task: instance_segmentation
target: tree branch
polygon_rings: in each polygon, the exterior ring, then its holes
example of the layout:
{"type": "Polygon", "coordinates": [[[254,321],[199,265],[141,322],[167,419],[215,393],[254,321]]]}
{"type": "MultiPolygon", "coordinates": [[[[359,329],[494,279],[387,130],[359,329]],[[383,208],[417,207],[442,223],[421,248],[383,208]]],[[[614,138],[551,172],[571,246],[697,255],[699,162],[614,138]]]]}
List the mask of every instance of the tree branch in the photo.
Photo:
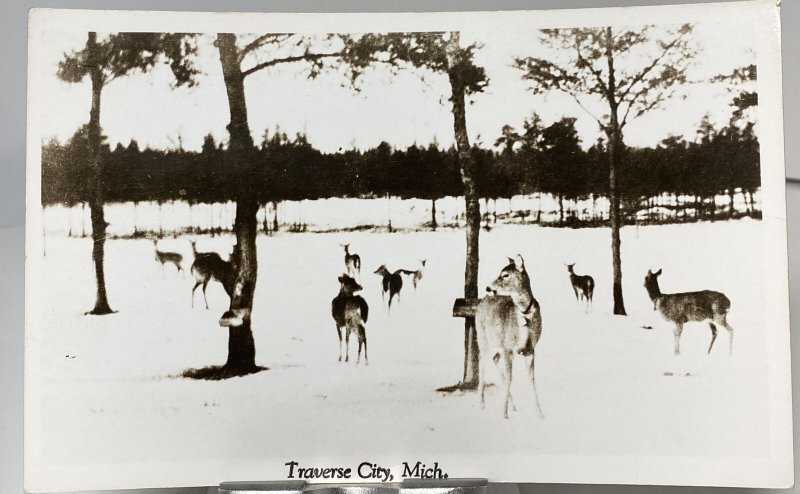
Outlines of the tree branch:
{"type": "Polygon", "coordinates": [[[269,39],[271,43],[283,41],[287,39],[292,35],[288,34],[283,34],[269,33],[258,37],[254,40],[243,47],[238,54],[238,58],[241,63],[246,55],[266,44],[269,39]]]}
{"type": "Polygon", "coordinates": [[[645,76],[652,71],[669,52],[679,41],[683,39],[684,34],[681,34],[670,43],[665,46],[661,54],[656,58],[638,74],[632,79],[630,83],[623,91],[620,96],[620,101],[624,100],[630,92],[634,86],[643,80],[645,76]]]}
{"type": "Polygon", "coordinates": [[[312,54],[308,53],[301,55],[269,60],[258,64],[242,72],[242,76],[246,77],[263,69],[283,63],[290,63],[304,61],[313,61],[322,59],[328,57],[333,57],[340,56],[342,52],[338,52],[334,53],[312,54]]]}
{"type": "Polygon", "coordinates": [[[602,74],[600,70],[594,69],[590,62],[583,57],[580,46],[580,43],[576,43],[576,50],[579,64],[579,68],[582,65],[591,73],[593,74],[600,88],[604,94],[608,94],[608,88],[602,79],[602,74]]]}
{"type": "Polygon", "coordinates": [[[576,95],[570,92],[570,94],[582,110],[596,121],[600,130],[606,133],[606,127],[599,118],[595,116],[592,112],[587,109],[576,95]]]}

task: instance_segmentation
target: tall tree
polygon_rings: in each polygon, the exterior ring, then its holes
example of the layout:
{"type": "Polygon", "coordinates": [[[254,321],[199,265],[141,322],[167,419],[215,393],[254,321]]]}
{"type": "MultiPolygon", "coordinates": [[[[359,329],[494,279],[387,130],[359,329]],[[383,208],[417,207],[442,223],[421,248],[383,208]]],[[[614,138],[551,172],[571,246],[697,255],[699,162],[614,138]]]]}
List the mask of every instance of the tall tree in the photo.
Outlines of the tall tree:
{"type": "Polygon", "coordinates": [[[179,34],[139,33],[114,33],[99,41],[96,32],[89,32],[83,49],[65,55],[59,64],[57,76],[66,82],[77,83],[88,77],[91,83],[91,104],[87,135],[90,165],[92,169],[89,200],[92,228],[93,248],[92,255],[95,271],[97,292],[95,305],[89,314],[102,315],[112,313],[107,296],[104,269],[104,248],[107,224],[103,212],[105,186],[101,151],[102,141],[100,117],[102,91],[112,81],[136,71],[147,72],[160,62],[168,62],[175,79],[176,85],[192,84],[196,73],[192,57],[196,49],[191,36],[179,34]]]}
{"type": "MultiPolygon", "coordinates": [[[[477,178],[477,167],[473,157],[467,129],[466,104],[468,96],[481,92],[488,84],[488,79],[483,68],[474,64],[474,53],[478,44],[461,45],[460,32],[398,33],[364,35],[349,46],[344,59],[354,71],[375,63],[386,63],[399,68],[406,67],[448,76],[454,135],[466,206],[466,257],[464,287],[464,297],[475,300],[478,296],[479,237],[481,219],[477,178]]],[[[465,322],[465,353],[463,381],[451,389],[476,389],[478,373],[478,352],[474,318],[467,318],[465,322]]]]}
{"type": "Polygon", "coordinates": [[[692,25],[685,24],[674,28],[663,29],[652,25],[636,29],[592,28],[546,29],[541,31],[541,40],[544,47],[552,52],[552,56],[519,58],[515,62],[516,67],[523,71],[523,78],[532,82],[532,91],[537,94],[549,91],[560,91],[569,95],[588,113],[593,116],[600,128],[608,137],[610,216],[612,235],[613,292],[614,314],[625,315],[622,284],[620,227],[622,226],[618,182],[624,151],[623,130],[629,121],[659,107],[673,95],[677,86],[685,82],[687,67],[695,53],[690,44],[692,25]],[[584,97],[599,99],[605,102],[608,113],[598,115],[591,110],[584,97]]]}
{"type": "Polygon", "coordinates": [[[341,53],[332,46],[336,41],[332,36],[321,40],[297,34],[267,34],[256,36],[242,36],[230,33],[218,33],[215,43],[218,50],[228,102],[230,121],[227,128],[230,137],[228,151],[235,181],[236,214],[234,228],[237,243],[234,253],[236,260],[236,276],[229,312],[220,321],[229,327],[228,355],[226,363],[220,369],[212,369],[208,375],[200,374],[195,377],[217,378],[248,374],[260,370],[255,362],[255,344],[252,331],[251,318],[258,268],[256,247],[258,200],[258,190],[256,186],[259,182],[258,151],[254,144],[248,120],[245,81],[251,75],[277,65],[303,62],[310,70],[310,76],[315,77],[324,66],[324,59],[337,56],[341,53]],[[323,52],[315,50],[321,43],[323,52]]]}

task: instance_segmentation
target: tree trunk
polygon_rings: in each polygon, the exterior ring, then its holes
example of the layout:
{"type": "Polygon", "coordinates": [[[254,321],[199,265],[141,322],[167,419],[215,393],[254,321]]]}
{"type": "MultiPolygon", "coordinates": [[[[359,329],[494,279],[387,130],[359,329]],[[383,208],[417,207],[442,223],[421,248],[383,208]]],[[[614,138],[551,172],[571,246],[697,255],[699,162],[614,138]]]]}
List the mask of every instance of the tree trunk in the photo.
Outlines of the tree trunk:
{"type": "Polygon", "coordinates": [[[621,144],[621,140],[617,130],[617,135],[610,140],[609,145],[610,167],[609,177],[610,195],[610,219],[612,238],[613,300],[614,305],[613,312],[616,315],[626,315],[624,304],[622,286],[621,259],[621,247],[620,230],[621,226],[620,203],[620,199],[617,187],[617,168],[619,165],[619,156],[621,144]]]}
{"type": "Polygon", "coordinates": [[[434,198],[430,201],[432,202],[431,215],[431,227],[433,231],[436,231],[437,229],[436,206],[436,199],[434,198]]]}
{"type": "Polygon", "coordinates": [[[610,106],[611,126],[609,138],[609,179],[610,201],[610,220],[612,236],[613,300],[614,304],[613,311],[614,315],[626,315],[623,298],[621,264],[621,247],[620,230],[621,226],[620,209],[620,200],[617,181],[617,169],[621,164],[620,158],[623,150],[622,133],[618,119],[618,104],[616,100],[616,93],[613,50],[613,40],[610,26],[606,30],[606,55],[609,69],[608,90],[608,99],[610,106]]]}
{"type": "Polygon", "coordinates": [[[735,214],[734,197],[735,193],[735,189],[732,187],[728,189],[729,197],[729,214],[730,218],[733,218],[735,214]]]}
{"type": "MultiPolygon", "coordinates": [[[[481,217],[476,179],[477,175],[468,137],[466,122],[465,99],[465,84],[460,71],[459,62],[460,55],[459,34],[453,31],[450,35],[446,48],[448,64],[448,74],[452,92],[451,100],[454,123],[454,130],[466,206],[466,255],[464,295],[468,300],[478,298],[479,244],[481,217]]],[[[476,389],[478,380],[478,368],[479,352],[474,317],[467,317],[465,321],[465,356],[462,389],[476,389]]]]}
{"type": "Polygon", "coordinates": [[[562,194],[558,194],[559,210],[560,214],[559,217],[559,221],[562,225],[564,222],[564,209],[563,196],[562,194]]]}
{"type": "Polygon", "coordinates": [[[224,367],[230,373],[250,373],[258,369],[255,363],[255,346],[251,326],[251,314],[257,277],[257,256],[256,243],[258,202],[253,185],[256,181],[255,151],[248,123],[244,87],[244,79],[238,58],[235,34],[218,34],[216,43],[218,47],[229,104],[230,122],[227,127],[230,137],[229,151],[231,155],[236,181],[236,215],[233,229],[236,237],[237,244],[234,249],[233,258],[236,262],[236,276],[230,303],[230,310],[241,316],[241,325],[229,327],[228,357],[224,367]]]}
{"type": "Polygon", "coordinates": [[[92,97],[87,139],[92,167],[92,179],[90,205],[90,212],[92,227],[93,250],[92,255],[95,271],[97,290],[95,307],[88,313],[96,315],[105,315],[113,312],[109,305],[106,290],[104,267],[104,248],[107,224],[104,217],[104,183],[101,150],[101,140],[100,115],[101,95],[104,82],[99,57],[99,49],[97,45],[97,36],[95,32],[89,32],[87,41],[88,63],[92,67],[91,72],[92,97]]]}

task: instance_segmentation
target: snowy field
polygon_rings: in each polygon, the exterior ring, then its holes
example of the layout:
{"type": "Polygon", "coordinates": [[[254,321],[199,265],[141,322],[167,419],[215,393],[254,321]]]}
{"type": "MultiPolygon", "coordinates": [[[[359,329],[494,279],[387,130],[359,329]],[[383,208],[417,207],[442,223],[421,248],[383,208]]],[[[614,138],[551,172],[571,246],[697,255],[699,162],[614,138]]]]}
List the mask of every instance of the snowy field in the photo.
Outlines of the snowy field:
{"type": "MultiPolygon", "coordinates": [[[[254,375],[215,382],[176,378],[184,369],[224,363],[227,353],[227,331],[216,323],[229,302],[219,283],[208,287],[210,310],[204,309],[199,289],[192,310],[189,238],[163,240],[160,247],[185,253],[186,278],[155,262],[150,240],[114,240],[106,243],[106,279],[113,316],[83,316],[95,303],[90,239],[48,235],[41,296],[47,310],[33,320],[40,325],[41,453],[44,464],[62,465],[65,478],[93,472],[80,467],[157,461],[170,468],[188,459],[204,464],[187,483],[209,484],[238,478],[237,467],[216,469],[215,458],[242,459],[242,465],[263,465],[265,472],[283,472],[285,462],[302,457],[305,464],[331,464],[333,458],[416,460],[408,454],[425,452],[423,459],[449,458],[455,474],[459,455],[486,456],[487,471],[459,473],[490,476],[501,455],[522,454],[546,457],[613,456],[748,458],[768,455],[767,367],[763,339],[765,281],[757,255],[764,241],[761,221],[746,220],[622,229],[623,283],[628,317],[611,316],[610,229],[577,230],[503,225],[481,234],[481,288],[496,277],[509,255],[523,255],[543,314],[543,336],[537,347],[537,382],[545,418],[537,417],[521,356],[516,363],[513,391],[518,410],[503,421],[501,387],[487,388],[487,408],[482,411],[475,393],[443,395],[433,390],[458,382],[462,375],[463,320],[451,317],[452,301],[463,291],[464,233],[458,230],[413,233],[285,234],[258,237],[259,273],[253,318],[258,363],[270,369],[254,375]],[[728,335],[722,328],[711,356],[705,354],[711,336],[707,325],[688,324],[683,334],[680,357],[673,356],[672,327],[657,317],[642,285],[647,268],[662,268],[661,291],[720,290],[732,300],[729,321],[736,331],[732,358],[728,354],[728,335]],[[338,341],[329,308],[344,266],[341,242],[363,257],[362,282],[371,310],[367,329],[369,365],[355,366],[356,340],[350,345],[351,363],[337,362],[338,341]],[[419,258],[429,262],[417,293],[408,281],[390,315],[382,308],[377,267],[417,269],[419,258]],[[564,264],[570,262],[578,274],[591,274],[597,282],[594,308],[588,315],[576,304],[564,264]]],[[[232,239],[202,237],[198,249],[230,253],[232,239]]]]}

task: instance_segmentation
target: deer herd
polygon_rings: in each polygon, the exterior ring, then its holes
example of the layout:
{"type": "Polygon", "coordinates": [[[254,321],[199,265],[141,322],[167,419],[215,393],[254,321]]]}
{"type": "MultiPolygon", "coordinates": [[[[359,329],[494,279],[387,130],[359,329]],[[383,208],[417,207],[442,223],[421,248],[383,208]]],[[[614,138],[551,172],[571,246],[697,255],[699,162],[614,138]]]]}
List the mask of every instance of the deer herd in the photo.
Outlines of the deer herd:
{"type": "MultiPolygon", "coordinates": [[[[515,409],[511,391],[513,363],[515,355],[528,359],[528,372],[538,413],[542,414],[534,375],[536,346],[542,334],[542,319],[540,307],[532,292],[530,278],[521,255],[516,255],[501,271],[498,277],[486,287],[486,296],[475,304],[475,325],[479,352],[478,387],[480,402],[483,408],[486,383],[485,375],[489,360],[498,366],[504,382],[504,397],[503,417],[508,418],[508,405],[515,409]]],[[[730,300],[722,293],[709,290],[665,294],[659,289],[658,277],[663,273],[661,269],[654,272],[649,269],[644,279],[644,287],[655,311],[665,320],[673,324],[674,342],[674,355],[680,355],[680,337],[687,322],[708,322],[711,332],[711,340],[706,353],[711,353],[716,338],[718,325],[726,329],[729,335],[729,354],[732,354],[733,328],[727,323],[727,315],[731,305],[730,300]]],[[[338,277],[340,291],[331,302],[331,312],[339,339],[339,361],[349,361],[349,342],[351,335],[356,334],[358,343],[357,364],[361,361],[362,349],[365,363],[368,364],[366,326],[369,314],[369,307],[365,299],[357,293],[364,290],[360,283],[361,271],[361,256],[350,251],[350,244],[339,244],[343,247],[345,272],[338,277]]],[[[191,242],[193,260],[190,271],[195,280],[191,295],[193,308],[196,289],[201,286],[207,310],[206,288],[211,281],[219,282],[230,298],[233,289],[239,255],[235,244],[229,259],[225,261],[217,252],[198,252],[195,240],[191,242]]],[[[390,313],[394,298],[399,302],[404,276],[409,276],[415,291],[423,278],[427,260],[421,260],[417,270],[399,269],[392,271],[383,263],[373,273],[381,277],[381,292],[386,311],[390,313]]],[[[576,274],[573,263],[565,266],[577,302],[587,313],[591,311],[595,283],[592,276],[576,274]]],[[[179,273],[183,273],[183,254],[160,250],[157,240],[153,240],[156,261],[163,267],[167,264],[173,265],[179,273]]]]}

